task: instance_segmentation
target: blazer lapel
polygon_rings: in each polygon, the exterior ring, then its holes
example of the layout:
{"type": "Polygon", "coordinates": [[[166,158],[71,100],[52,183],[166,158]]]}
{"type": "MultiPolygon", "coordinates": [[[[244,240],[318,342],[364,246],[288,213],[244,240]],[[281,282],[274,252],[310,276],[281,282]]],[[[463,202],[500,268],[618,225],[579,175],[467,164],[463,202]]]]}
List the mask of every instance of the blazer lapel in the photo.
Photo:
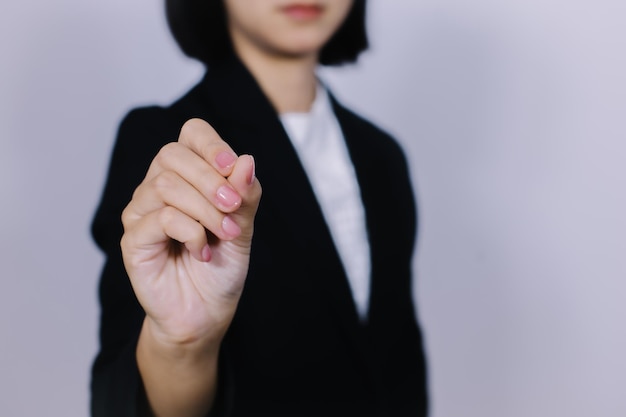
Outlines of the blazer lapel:
{"type": "Polygon", "coordinates": [[[358,337],[359,319],[348,282],[341,262],[307,176],[275,110],[247,69],[236,58],[232,59],[210,69],[205,80],[215,113],[222,119],[215,124],[231,126],[224,139],[228,141],[236,152],[254,155],[257,165],[256,173],[263,186],[262,208],[271,211],[272,215],[280,216],[288,222],[291,239],[312,260],[311,264],[301,266],[318,275],[319,289],[330,302],[329,307],[334,310],[348,337],[355,343],[358,337]]]}

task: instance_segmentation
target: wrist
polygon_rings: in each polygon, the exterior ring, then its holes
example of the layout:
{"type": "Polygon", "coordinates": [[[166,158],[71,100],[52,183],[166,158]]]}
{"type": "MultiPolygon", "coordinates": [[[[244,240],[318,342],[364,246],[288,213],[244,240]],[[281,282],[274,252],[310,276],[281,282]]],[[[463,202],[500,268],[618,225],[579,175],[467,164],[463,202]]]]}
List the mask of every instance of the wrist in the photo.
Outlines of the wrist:
{"type": "Polygon", "coordinates": [[[150,356],[161,358],[163,360],[180,362],[181,361],[202,362],[206,360],[212,360],[217,358],[219,350],[225,331],[216,329],[213,331],[195,335],[175,336],[164,334],[160,329],[157,323],[148,316],[144,320],[139,340],[138,349],[144,349],[150,352],[150,356]]]}
{"type": "Polygon", "coordinates": [[[211,407],[217,391],[217,374],[219,350],[221,341],[199,339],[185,343],[173,343],[161,340],[152,333],[152,328],[146,318],[140,334],[136,352],[137,366],[143,382],[147,402],[154,415],[165,416],[203,416],[207,414],[211,407]]]}

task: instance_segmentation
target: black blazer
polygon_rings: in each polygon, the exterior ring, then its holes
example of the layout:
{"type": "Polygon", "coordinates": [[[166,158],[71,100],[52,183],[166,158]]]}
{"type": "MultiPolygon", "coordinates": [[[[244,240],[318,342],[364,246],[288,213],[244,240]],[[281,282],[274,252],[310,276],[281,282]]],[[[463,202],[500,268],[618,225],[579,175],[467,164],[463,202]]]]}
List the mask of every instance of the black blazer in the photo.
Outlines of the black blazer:
{"type": "Polygon", "coordinates": [[[416,228],[415,206],[405,159],[399,146],[390,136],[331,99],[354,164],[364,204],[371,249],[372,281],[368,323],[360,323],[346,276],[308,179],[275,111],[247,69],[234,57],[208,70],[203,80],[181,99],[167,108],[151,107],[131,111],[120,126],[104,193],[92,226],[93,238],[107,255],[99,290],[102,309],[100,336],[101,348],[92,370],[92,412],[94,416],[136,417],[143,393],[135,359],[135,347],[144,314],[133,293],[121,259],[119,244],[122,233],[120,215],[160,147],[178,137],[180,127],[188,118],[199,117],[208,121],[237,153],[254,154],[263,194],[256,219],[249,273],[235,318],[224,340],[220,358],[220,380],[216,415],[249,416],[269,415],[310,416],[426,416],[427,404],[426,377],[422,342],[411,298],[411,264],[416,228]]]}

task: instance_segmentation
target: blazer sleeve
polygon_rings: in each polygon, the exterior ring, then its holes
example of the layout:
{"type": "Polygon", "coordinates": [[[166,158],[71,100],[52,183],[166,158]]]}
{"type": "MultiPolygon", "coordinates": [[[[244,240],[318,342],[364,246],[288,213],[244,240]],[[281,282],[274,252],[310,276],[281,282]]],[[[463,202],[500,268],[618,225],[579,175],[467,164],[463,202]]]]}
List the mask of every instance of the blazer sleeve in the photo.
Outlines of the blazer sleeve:
{"type": "Polygon", "coordinates": [[[124,119],[119,128],[110,163],[108,175],[102,197],[92,224],[92,235],[99,248],[105,253],[105,262],[101,275],[99,286],[99,298],[101,306],[100,329],[100,350],[92,368],[91,397],[91,412],[94,417],[117,416],[124,417],[139,416],[138,401],[142,388],[135,358],[135,350],[138,336],[144,317],[144,313],[135,296],[122,261],[120,242],[123,231],[121,220],[121,212],[130,200],[134,190],[142,180],[149,165],[154,149],[142,149],[141,143],[147,141],[140,139],[150,134],[146,131],[150,125],[147,119],[156,110],[132,111],[124,119]]]}
{"type": "MultiPolygon", "coordinates": [[[[92,367],[91,392],[91,413],[93,417],[137,417],[145,414],[145,396],[136,361],[136,345],[145,314],[133,291],[122,260],[120,242],[123,232],[121,213],[132,197],[133,192],[143,179],[152,160],[162,146],[176,139],[185,118],[160,107],[150,107],[131,111],[123,120],[119,127],[109,166],[109,170],[103,193],[92,224],[92,236],[106,257],[99,284],[99,299],[101,307],[100,326],[100,349],[92,367]]],[[[227,367],[220,357],[220,386],[218,390],[218,400],[212,414],[223,414],[223,402],[229,378],[225,375],[227,367]]]]}

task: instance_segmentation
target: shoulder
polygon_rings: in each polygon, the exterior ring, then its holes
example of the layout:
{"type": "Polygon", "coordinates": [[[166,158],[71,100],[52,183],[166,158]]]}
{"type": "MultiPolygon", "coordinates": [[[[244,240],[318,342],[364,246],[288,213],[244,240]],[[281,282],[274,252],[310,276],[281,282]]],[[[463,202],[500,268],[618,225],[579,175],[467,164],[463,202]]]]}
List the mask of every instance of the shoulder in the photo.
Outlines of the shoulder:
{"type": "Polygon", "coordinates": [[[367,153],[373,158],[377,159],[379,163],[386,163],[390,166],[397,166],[406,172],[406,157],[403,148],[393,135],[373,122],[341,104],[335,97],[331,95],[331,99],[335,113],[340,124],[351,152],[356,153],[367,153]]]}
{"type": "Polygon", "coordinates": [[[349,150],[359,181],[361,194],[365,205],[369,211],[368,216],[375,220],[370,226],[372,241],[393,241],[397,243],[392,246],[409,258],[412,252],[416,229],[416,207],[409,168],[405,154],[401,146],[392,135],[372,122],[343,106],[334,100],[335,113],[344,133],[345,140],[349,150]],[[377,219],[385,219],[388,215],[388,207],[395,207],[399,209],[394,212],[398,223],[404,225],[403,230],[397,233],[377,226],[381,223],[377,219]],[[380,195],[387,195],[386,200],[381,204],[380,195]]]}
{"type": "Polygon", "coordinates": [[[127,113],[119,124],[116,147],[122,147],[135,154],[141,154],[151,157],[163,146],[168,143],[177,140],[180,130],[185,121],[195,117],[208,119],[212,113],[210,106],[203,88],[203,82],[200,82],[180,98],[166,106],[146,106],[134,108],[127,113]]]}
{"type": "Polygon", "coordinates": [[[197,86],[181,98],[168,106],[149,106],[132,109],[125,115],[119,125],[113,151],[110,159],[107,177],[103,193],[92,226],[92,231],[97,243],[102,247],[111,248],[119,245],[119,241],[122,231],[119,219],[123,209],[130,200],[135,189],[143,179],[152,161],[161,148],[166,144],[177,140],[180,129],[186,120],[205,110],[197,86]]]}
{"type": "Polygon", "coordinates": [[[348,108],[340,102],[331,94],[331,101],[334,110],[338,118],[342,124],[349,124],[351,128],[368,133],[369,136],[375,137],[380,140],[391,141],[395,142],[391,134],[384,130],[380,127],[356,112],[348,108]]]}
{"type": "Polygon", "coordinates": [[[144,149],[146,146],[153,142],[155,146],[162,145],[170,141],[175,140],[178,118],[171,110],[165,107],[155,106],[134,108],[124,116],[119,126],[118,133],[118,143],[127,146],[138,146],[144,149]]]}
{"type": "Polygon", "coordinates": [[[180,98],[167,106],[147,106],[134,108],[127,113],[121,121],[119,131],[121,134],[144,135],[148,134],[152,137],[157,136],[170,136],[170,140],[174,140],[178,136],[178,131],[184,122],[189,119],[195,117],[199,117],[208,112],[208,101],[203,99],[201,88],[202,82],[193,88],[180,98]]]}

